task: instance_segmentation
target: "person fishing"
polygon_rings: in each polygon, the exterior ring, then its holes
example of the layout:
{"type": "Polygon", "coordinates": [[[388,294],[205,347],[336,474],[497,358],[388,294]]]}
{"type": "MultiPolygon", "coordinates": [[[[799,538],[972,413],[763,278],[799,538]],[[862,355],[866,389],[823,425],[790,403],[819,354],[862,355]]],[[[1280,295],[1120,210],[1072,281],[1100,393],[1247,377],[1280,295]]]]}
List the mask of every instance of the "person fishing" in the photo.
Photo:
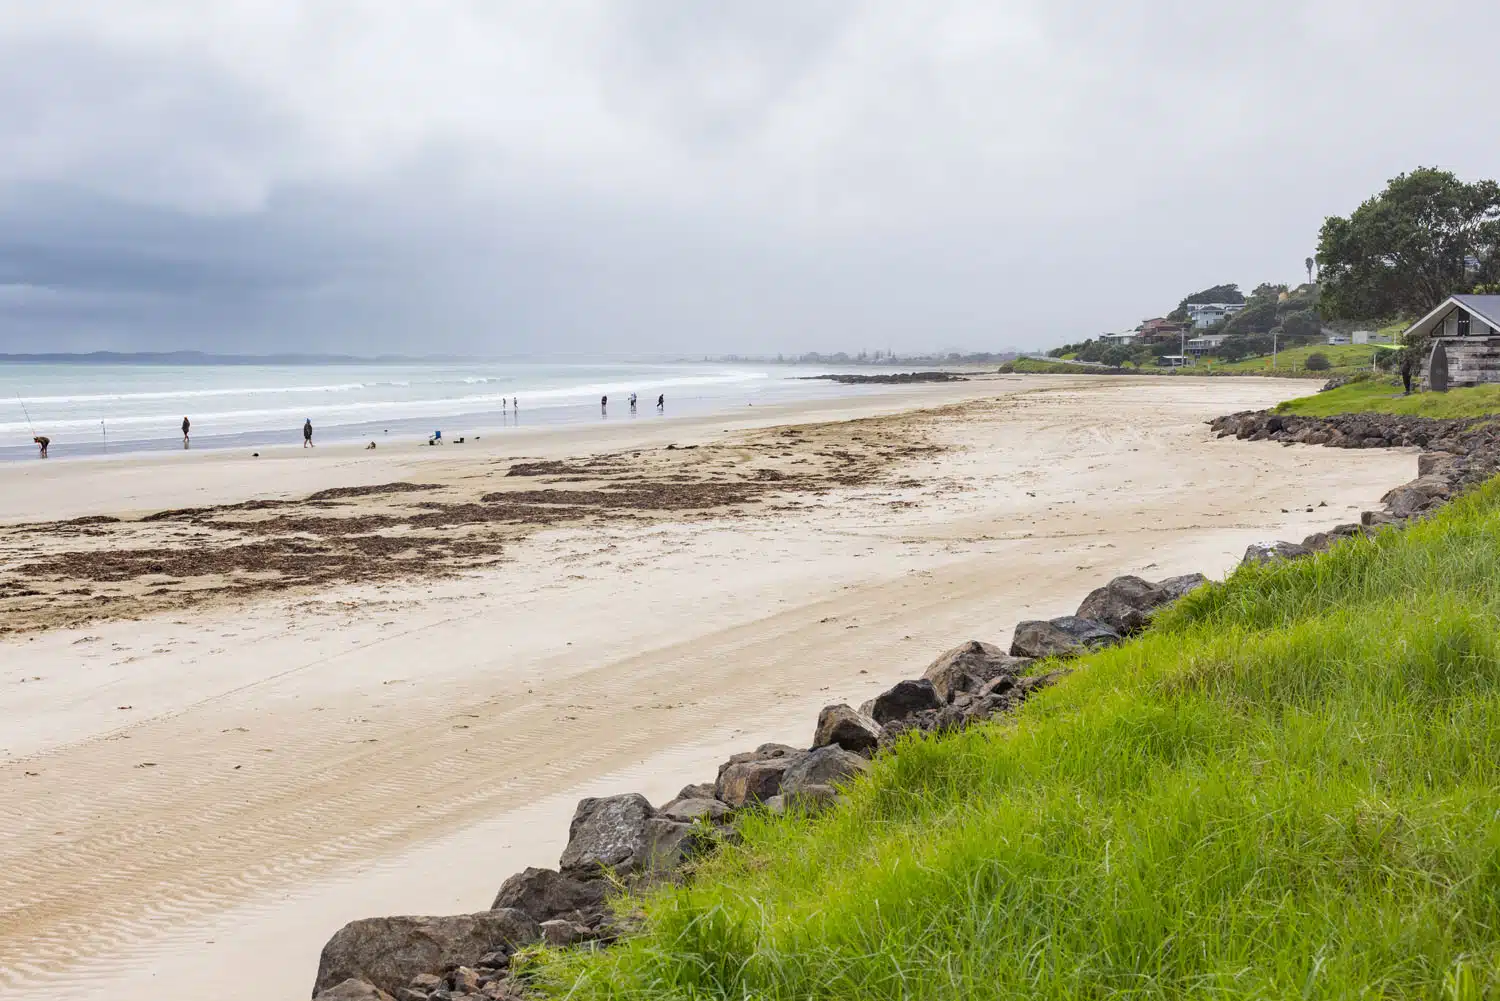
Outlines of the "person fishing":
{"type": "Polygon", "coordinates": [[[48,457],[48,448],[51,440],[46,436],[34,436],[33,441],[39,446],[39,457],[44,459],[48,457]]]}
{"type": "Polygon", "coordinates": [[[183,444],[185,449],[189,447],[189,443],[190,423],[189,418],[185,416],[182,421],[181,430],[182,428],[183,444]]]}
{"type": "Polygon", "coordinates": [[[313,435],[313,427],[310,418],[306,418],[303,428],[304,448],[310,447],[314,447],[312,439],[313,435]]]}

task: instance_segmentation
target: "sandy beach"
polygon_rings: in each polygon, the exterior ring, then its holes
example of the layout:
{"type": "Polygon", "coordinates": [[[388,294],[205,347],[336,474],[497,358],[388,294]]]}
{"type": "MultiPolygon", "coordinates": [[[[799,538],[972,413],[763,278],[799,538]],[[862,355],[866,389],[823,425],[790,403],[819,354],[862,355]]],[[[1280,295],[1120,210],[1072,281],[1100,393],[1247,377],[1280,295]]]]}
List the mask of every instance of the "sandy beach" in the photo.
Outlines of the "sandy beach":
{"type": "Polygon", "coordinates": [[[660,803],[687,782],[709,779],[726,754],[772,739],[806,744],[821,705],[861,701],[969,638],[1006,644],[1017,619],[1071,613],[1088,590],[1121,573],[1223,575],[1251,541],[1302,536],[1350,520],[1416,471],[1413,454],[1214,440],[1205,420],[1312,392],[1311,382],[1261,379],[1074,378],[1010,376],[762,408],[735,415],[543,428],[444,446],[285,448],[6,464],[0,476],[0,995],[19,998],[305,997],[322,943],[345,921],[374,914],[483,910],[505,876],[528,864],[555,865],[576,798],[638,789],[660,803]]]}

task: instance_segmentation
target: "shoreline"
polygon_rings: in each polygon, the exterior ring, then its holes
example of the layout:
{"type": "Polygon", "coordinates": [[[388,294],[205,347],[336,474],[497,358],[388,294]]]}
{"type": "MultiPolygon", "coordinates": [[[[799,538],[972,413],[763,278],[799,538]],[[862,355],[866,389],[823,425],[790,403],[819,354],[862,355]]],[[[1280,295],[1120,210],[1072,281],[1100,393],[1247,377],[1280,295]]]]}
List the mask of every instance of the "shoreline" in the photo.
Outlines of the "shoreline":
{"type": "MultiPolygon", "coordinates": [[[[1271,443],[1215,442],[1201,421],[1244,405],[1294,395],[1302,386],[1183,384],[1142,394],[1139,382],[1017,379],[990,381],[967,409],[903,411],[945,450],[903,462],[884,481],[838,488],[802,509],[744,519],[666,520],[549,529],[520,542],[495,569],[446,581],[335,587],[313,600],[266,599],[233,611],[192,612],[0,639],[17,666],[1,679],[5,715],[27,725],[8,738],[0,782],[11,899],[43,899],[1,919],[0,980],[16,991],[53,989],[90,960],[79,949],[128,958],[154,937],[212,925],[215,914],[369,867],[517,813],[538,797],[572,799],[602,776],[675,759],[696,777],[733,748],[809,726],[808,706],[863,700],[967,637],[1000,643],[1000,624],[1065,613],[1099,579],[1135,571],[1152,577],[1229,568],[1249,542],[1271,534],[1301,537],[1410,477],[1414,459],[1402,453],[1293,454],[1271,443]],[[110,839],[137,824],[174,831],[171,865],[110,839]],[[105,887],[72,887],[78,869],[111,874],[105,887]],[[12,811],[29,797],[33,816],[12,811]]],[[[317,907],[301,898],[280,915],[287,934],[262,983],[248,986],[222,965],[224,997],[306,990],[316,950],[337,925],[315,934],[297,923],[317,907]]],[[[462,859],[435,849],[425,865],[466,867],[480,908],[506,874],[557,852],[562,825],[545,823],[531,843],[462,859]]],[[[121,975],[106,986],[109,997],[149,996],[149,982],[121,975]]],[[[955,402],[937,385],[892,408],[955,402]]],[[[344,920],[403,909],[399,899],[341,915],[344,920]]],[[[798,424],[797,414],[756,415],[773,423],[798,424]]],[[[697,429],[704,441],[726,435],[722,425],[697,429]]],[[[338,472],[341,480],[373,476],[367,469],[338,472]]]]}

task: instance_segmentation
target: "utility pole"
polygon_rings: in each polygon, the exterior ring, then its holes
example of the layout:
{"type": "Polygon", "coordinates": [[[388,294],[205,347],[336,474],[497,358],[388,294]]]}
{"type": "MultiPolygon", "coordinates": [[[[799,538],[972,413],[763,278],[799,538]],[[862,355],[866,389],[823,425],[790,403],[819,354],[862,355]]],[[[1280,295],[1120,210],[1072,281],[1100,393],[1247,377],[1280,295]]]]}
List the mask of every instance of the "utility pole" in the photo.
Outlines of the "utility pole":
{"type": "Polygon", "coordinates": [[[1186,363],[1185,348],[1185,329],[1180,329],[1180,340],[1179,367],[1184,367],[1186,363]]]}
{"type": "Polygon", "coordinates": [[[1273,348],[1272,371],[1276,371],[1276,365],[1278,341],[1278,336],[1276,330],[1273,328],[1273,348]]]}

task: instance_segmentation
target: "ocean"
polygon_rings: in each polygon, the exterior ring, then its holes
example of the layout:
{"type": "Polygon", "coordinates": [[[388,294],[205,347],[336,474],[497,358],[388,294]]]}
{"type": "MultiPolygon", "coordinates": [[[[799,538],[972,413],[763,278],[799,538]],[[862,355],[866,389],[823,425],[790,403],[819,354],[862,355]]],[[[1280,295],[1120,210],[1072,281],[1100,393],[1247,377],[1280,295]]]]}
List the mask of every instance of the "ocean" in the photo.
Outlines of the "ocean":
{"type": "Polygon", "coordinates": [[[860,394],[868,388],[806,379],[830,369],[779,365],[727,364],[560,364],[493,362],[458,363],[232,364],[31,363],[0,363],[0,459],[36,456],[33,434],[50,437],[52,458],[182,448],[181,420],[191,419],[193,449],[300,444],[304,419],[313,421],[316,442],[425,438],[438,429],[448,438],[511,427],[586,421],[642,419],[717,412],[792,400],[860,394]],[[634,391],[640,399],[632,416],[626,397],[634,391]],[[608,415],[600,414],[600,397],[609,396],[608,415]],[[665,394],[665,414],[657,414],[656,399],[665,394]]]}

